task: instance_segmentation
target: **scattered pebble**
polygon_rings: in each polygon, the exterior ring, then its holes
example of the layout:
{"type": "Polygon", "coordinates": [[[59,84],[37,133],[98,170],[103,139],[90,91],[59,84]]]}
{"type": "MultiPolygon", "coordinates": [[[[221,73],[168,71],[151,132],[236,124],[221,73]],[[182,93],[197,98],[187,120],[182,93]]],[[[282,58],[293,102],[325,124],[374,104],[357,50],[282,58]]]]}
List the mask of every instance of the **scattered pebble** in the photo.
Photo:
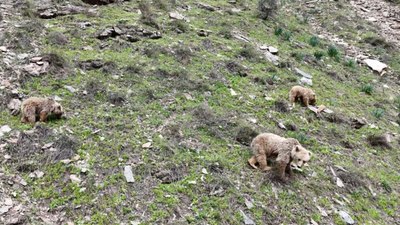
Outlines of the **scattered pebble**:
{"type": "Polygon", "coordinates": [[[130,183],[134,183],[135,181],[132,171],[132,167],[130,166],[125,166],[124,169],[124,175],[126,179],[127,182],[130,183]]]}
{"type": "Polygon", "coordinates": [[[251,202],[253,201],[251,201],[246,198],[245,199],[245,204],[248,209],[250,209],[254,207],[254,204],[251,202]]]}
{"type": "Polygon", "coordinates": [[[241,210],[240,211],[242,214],[244,221],[245,225],[255,225],[255,222],[241,210]]]}
{"type": "Polygon", "coordinates": [[[233,96],[237,96],[238,95],[231,87],[230,92],[230,94],[233,96]]]}
{"type": "Polygon", "coordinates": [[[343,220],[346,224],[350,224],[350,225],[355,223],[354,221],[347,212],[343,211],[339,211],[339,214],[343,220]]]}
{"type": "Polygon", "coordinates": [[[78,184],[81,183],[81,179],[76,175],[75,174],[71,174],[70,176],[70,180],[74,183],[78,184]]]}
{"type": "Polygon", "coordinates": [[[143,144],[142,147],[143,148],[151,148],[152,144],[151,142],[146,142],[148,143],[143,144]]]}

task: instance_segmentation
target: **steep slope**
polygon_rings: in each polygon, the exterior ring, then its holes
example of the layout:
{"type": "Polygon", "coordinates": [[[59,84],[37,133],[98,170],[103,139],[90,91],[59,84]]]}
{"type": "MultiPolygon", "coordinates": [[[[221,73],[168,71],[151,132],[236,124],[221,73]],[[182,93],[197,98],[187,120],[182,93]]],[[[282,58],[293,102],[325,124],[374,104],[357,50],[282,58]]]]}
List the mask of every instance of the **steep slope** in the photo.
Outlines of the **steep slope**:
{"type": "MultiPolygon", "coordinates": [[[[366,20],[370,17],[359,12],[359,1],[298,1],[284,2],[275,18],[264,21],[257,17],[257,1],[167,1],[155,0],[151,2],[124,1],[98,6],[89,5],[79,1],[49,1],[4,0],[1,4],[0,39],[0,69],[2,110],[0,114],[0,126],[7,125],[12,131],[2,130],[0,141],[0,199],[0,223],[58,224],[240,224],[253,222],[257,224],[345,224],[340,212],[346,212],[358,224],[399,224],[400,220],[398,213],[400,184],[399,155],[400,71],[397,29],[366,20]],[[248,145],[252,137],[259,132],[271,132],[287,137],[296,138],[315,155],[308,167],[296,172],[293,180],[286,184],[279,182],[273,174],[257,171],[246,165],[251,153],[248,145]],[[22,99],[28,96],[53,96],[62,103],[67,113],[66,119],[33,126],[20,123],[19,117],[11,115],[6,105],[13,99],[22,99]],[[288,101],[288,90],[301,81],[298,70],[312,75],[312,88],[317,94],[319,102],[334,112],[319,115],[300,105],[291,110],[288,101]],[[364,58],[376,59],[388,65],[387,73],[381,75],[374,73],[362,62],[364,58]],[[125,166],[131,166],[135,182],[129,184],[124,176],[125,166]],[[390,149],[372,137],[382,135],[391,139],[390,149]],[[278,49],[277,57],[268,52],[268,45],[278,49]]],[[[387,3],[394,12],[399,12],[398,5],[387,3]]]]}

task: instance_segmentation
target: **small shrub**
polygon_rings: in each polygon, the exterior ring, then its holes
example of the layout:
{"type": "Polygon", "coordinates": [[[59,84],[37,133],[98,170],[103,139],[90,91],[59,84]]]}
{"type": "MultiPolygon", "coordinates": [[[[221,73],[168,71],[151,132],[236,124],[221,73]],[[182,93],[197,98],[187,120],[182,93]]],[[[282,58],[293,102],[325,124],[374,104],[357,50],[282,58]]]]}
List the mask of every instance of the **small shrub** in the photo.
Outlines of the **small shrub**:
{"type": "Polygon", "coordinates": [[[361,91],[369,95],[371,95],[373,92],[373,86],[370,84],[366,84],[362,86],[361,91]]]}
{"type": "Polygon", "coordinates": [[[355,68],[356,63],[353,59],[349,59],[347,60],[346,60],[344,64],[346,67],[355,68]]]}
{"type": "Polygon", "coordinates": [[[380,119],[384,116],[385,110],[381,108],[374,108],[376,109],[372,110],[372,114],[375,118],[380,119]]]}
{"type": "Polygon", "coordinates": [[[231,31],[231,29],[224,26],[219,32],[219,36],[220,34],[223,38],[227,39],[231,39],[233,37],[231,31]]]}
{"type": "Polygon", "coordinates": [[[328,56],[332,58],[338,59],[339,55],[339,51],[338,50],[335,46],[331,45],[330,47],[329,45],[328,52],[328,56]]]}
{"type": "Polygon", "coordinates": [[[385,181],[383,181],[382,180],[381,185],[386,192],[391,193],[392,191],[392,189],[389,183],[385,181]]]}
{"type": "Polygon", "coordinates": [[[249,60],[254,60],[258,58],[259,57],[259,53],[257,51],[252,45],[247,44],[239,51],[239,55],[249,60]]]}
{"type": "Polygon", "coordinates": [[[290,41],[292,36],[292,33],[289,31],[284,31],[282,34],[283,40],[288,41],[290,41]]]}
{"type": "Polygon", "coordinates": [[[325,54],[324,52],[320,51],[316,51],[315,53],[314,51],[314,56],[317,60],[321,60],[325,54]]]}
{"type": "Polygon", "coordinates": [[[278,10],[278,0],[259,0],[258,5],[258,17],[264,20],[272,18],[275,16],[278,10]]]}
{"type": "Polygon", "coordinates": [[[282,35],[283,31],[284,30],[280,27],[276,27],[274,31],[274,33],[277,37],[278,36],[282,35]]]}
{"type": "Polygon", "coordinates": [[[319,38],[315,36],[314,36],[310,38],[309,43],[311,46],[315,47],[320,44],[319,38]]]}
{"type": "Polygon", "coordinates": [[[299,52],[295,52],[290,55],[296,59],[296,60],[301,62],[302,61],[304,60],[305,56],[303,53],[299,52]]]}

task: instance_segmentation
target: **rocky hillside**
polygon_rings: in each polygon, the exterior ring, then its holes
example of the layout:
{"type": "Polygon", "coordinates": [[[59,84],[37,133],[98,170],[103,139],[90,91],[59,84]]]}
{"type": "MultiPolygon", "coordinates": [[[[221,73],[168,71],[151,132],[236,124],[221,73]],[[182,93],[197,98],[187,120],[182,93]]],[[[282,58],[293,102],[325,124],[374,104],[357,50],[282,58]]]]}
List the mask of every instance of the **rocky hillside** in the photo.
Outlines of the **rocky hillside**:
{"type": "Polygon", "coordinates": [[[259,4],[259,0],[141,0],[1,0],[0,8],[0,224],[305,224],[400,224],[399,208],[400,196],[400,127],[400,8],[398,1],[370,0],[342,0],[280,1],[279,5],[259,4]],[[289,182],[283,183],[276,179],[274,171],[262,172],[250,167],[246,162],[251,156],[249,145],[252,138],[260,132],[269,132],[299,140],[303,146],[314,153],[309,166],[297,171],[289,182]],[[21,123],[18,113],[21,101],[31,96],[52,97],[64,106],[66,118],[33,125],[21,123]],[[317,106],[325,105],[326,109],[319,113],[298,104],[293,108],[289,104],[288,93],[291,87],[300,84],[311,88],[317,93],[317,106]]]}

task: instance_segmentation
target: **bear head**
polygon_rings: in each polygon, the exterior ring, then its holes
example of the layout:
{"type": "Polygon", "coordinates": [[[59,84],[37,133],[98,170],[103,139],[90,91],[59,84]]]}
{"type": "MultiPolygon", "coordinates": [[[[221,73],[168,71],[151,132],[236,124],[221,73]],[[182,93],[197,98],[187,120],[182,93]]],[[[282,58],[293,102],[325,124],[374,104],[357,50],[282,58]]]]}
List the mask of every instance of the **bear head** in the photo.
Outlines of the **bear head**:
{"type": "Polygon", "coordinates": [[[300,168],[305,165],[306,165],[308,161],[310,161],[312,153],[300,145],[295,145],[292,150],[291,153],[291,159],[292,157],[291,165],[289,166],[296,168],[300,168]]]}
{"type": "Polygon", "coordinates": [[[57,117],[57,118],[61,118],[64,112],[63,107],[57,102],[53,100],[50,101],[52,101],[51,104],[51,113],[57,117]]]}

